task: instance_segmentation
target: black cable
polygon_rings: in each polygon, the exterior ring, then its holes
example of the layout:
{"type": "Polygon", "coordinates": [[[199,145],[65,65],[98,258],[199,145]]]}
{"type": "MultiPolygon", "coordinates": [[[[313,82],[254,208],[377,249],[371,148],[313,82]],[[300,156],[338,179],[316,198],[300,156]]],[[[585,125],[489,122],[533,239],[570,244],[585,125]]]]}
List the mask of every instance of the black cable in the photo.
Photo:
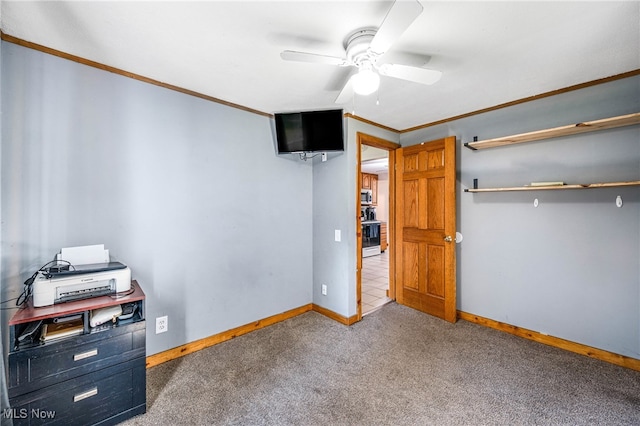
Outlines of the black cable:
{"type": "MultiPolygon", "coordinates": [[[[0,311],[16,309],[18,308],[16,306],[12,306],[10,307],[0,307],[0,311]]],[[[8,299],[4,301],[2,301],[1,300],[0,305],[19,299],[16,297],[14,298],[8,299]]]]}
{"type": "Polygon", "coordinates": [[[26,306],[26,302],[32,294],[32,286],[39,272],[46,272],[46,268],[51,264],[62,262],[66,264],[71,268],[75,268],[71,263],[65,260],[53,260],[46,263],[39,268],[32,276],[25,280],[23,290],[21,294],[16,298],[16,306],[26,306]]]}
{"type": "Polygon", "coordinates": [[[312,155],[307,155],[309,154],[305,152],[303,153],[299,153],[299,156],[301,160],[307,161],[307,159],[312,159],[316,157],[317,156],[323,154],[320,152],[316,153],[312,155]]]}
{"type": "Polygon", "coordinates": [[[132,285],[130,289],[117,293],[110,295],[110,296],[112,299],[116,299],[124,297],[129,295],[135,292],[135,287],[132,285]]]}
{"type": "MultiPolygon", "coordinates": [[[[0,307],[0,311],[10,310],[19,309],[19,308],[15,306],[10,306],[12,307],[0,307]]],[[[0,305],[13,301],[17,300],[19,298],[15,297],[14,298],[8,299],[4,301],[0,301],[0,305]]]]}
{"type": "Polygon", "coordinates": [[[24,305],[32,293],[32,285],[39,271],[36,271],[32,276],[25,281],[22,293],[16,299],[16,306],[20,306],[24,305]]]}
{"type": "MultiPolygon", "coordinates": [[[[24,309],[21,307],[14,306],[10,307],[4,307],[0,308],[0,311],[5,311],[19,309],[24,309]]],[[[15,299],[11,299],[9,300],[13,300],[15,299]]]]}

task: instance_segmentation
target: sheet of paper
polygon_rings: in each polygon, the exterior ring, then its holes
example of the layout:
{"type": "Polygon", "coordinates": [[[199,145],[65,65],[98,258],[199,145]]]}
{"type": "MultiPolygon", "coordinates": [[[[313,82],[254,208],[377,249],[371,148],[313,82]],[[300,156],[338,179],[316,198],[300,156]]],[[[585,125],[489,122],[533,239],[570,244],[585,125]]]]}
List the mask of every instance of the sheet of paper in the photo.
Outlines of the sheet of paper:
{"type": "Polygon", "coordinates": [[[104,244],[96,245],[63,248],[61,249],[60,260],[64,260],[69,262],[73,265],[78,265],[102,263],[109,262],[109,257],[108,250],[104,250],[104,244]]]}

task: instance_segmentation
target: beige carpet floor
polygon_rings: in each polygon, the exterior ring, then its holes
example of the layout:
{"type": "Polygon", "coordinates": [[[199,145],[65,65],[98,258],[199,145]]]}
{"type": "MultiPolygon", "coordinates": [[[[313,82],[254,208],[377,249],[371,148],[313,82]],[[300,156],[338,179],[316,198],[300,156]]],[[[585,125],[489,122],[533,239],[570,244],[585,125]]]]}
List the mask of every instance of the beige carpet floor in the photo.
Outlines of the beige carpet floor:
{"type": "Polygon", "coordinates": [[[127,421],[124,425],[165,425],[169,424],[200,425],[640,425],[640,373],[463,321],[450,324],[391,302],[351,327],[344,326],[314,311],[147,370],[147,413],[127,421]]]}

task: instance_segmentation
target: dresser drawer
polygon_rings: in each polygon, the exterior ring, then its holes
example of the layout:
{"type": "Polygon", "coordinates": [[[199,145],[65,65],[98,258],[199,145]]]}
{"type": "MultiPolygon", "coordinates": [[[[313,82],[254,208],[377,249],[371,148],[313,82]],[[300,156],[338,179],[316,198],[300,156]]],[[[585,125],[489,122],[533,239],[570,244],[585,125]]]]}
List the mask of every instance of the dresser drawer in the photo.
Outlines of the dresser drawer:
{"type": "Polygon", "coordinates": [[[54,375],[63,375],[69,371],[90,364],[102,361],[112,356],[132,350],[132,335],[129,333],[108,339],[95,342],[75,347],[66,351],[55,353],[40,357],[34,357],[29,360],[29,374],[30,380],[39,380],[54,375]]]}
{"type": "Polygon", "coordinates": [[[40,424],[79,425],[92,424],[117,417],[121,413],[138,409],[139,414],[146,410],[145,382],[145,357],[137,359],[95,372],[46,388],[10,400],[14,419],[14,425],[36,425],[40,424]]]}
{"type": "Polygon", "coordinates": [[[145,330],[134,327],[123,333],[121,329],[115,333],[102,335],[104,338],[96,339],[94,335],[89,335],[53,345],[18,352],[10,354],[9,383],[9,395],[14,396],[79,376],[88,372],[104,368],[140,356],[145,356],[145,330]]]}

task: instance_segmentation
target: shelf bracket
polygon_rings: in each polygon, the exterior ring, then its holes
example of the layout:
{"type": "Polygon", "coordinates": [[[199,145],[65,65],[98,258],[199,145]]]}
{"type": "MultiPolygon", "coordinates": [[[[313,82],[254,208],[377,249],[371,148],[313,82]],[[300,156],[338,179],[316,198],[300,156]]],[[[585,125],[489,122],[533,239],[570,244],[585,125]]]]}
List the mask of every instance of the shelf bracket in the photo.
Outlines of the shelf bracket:
{"type": "MultiPolygon", "coordinates": [[[[476,150],[478,149],[470,145],[470,142],[466,142],[468,143],[464,143],[464,146],[474,151],[478,151],[476,150]]],[[[475,136],[474,135],[473,142],[477,142],[479,137],[475,136]]]]}
{"type": "MultiPolygon", "coordinates": [[[[473,180],[473,189],[478,189],[478,180],[479,179],[475,178],[473,180]]],[[[470,189],[466,188],[465,187],[464,192],[469,192],[469,190],[470,189]]]]}

